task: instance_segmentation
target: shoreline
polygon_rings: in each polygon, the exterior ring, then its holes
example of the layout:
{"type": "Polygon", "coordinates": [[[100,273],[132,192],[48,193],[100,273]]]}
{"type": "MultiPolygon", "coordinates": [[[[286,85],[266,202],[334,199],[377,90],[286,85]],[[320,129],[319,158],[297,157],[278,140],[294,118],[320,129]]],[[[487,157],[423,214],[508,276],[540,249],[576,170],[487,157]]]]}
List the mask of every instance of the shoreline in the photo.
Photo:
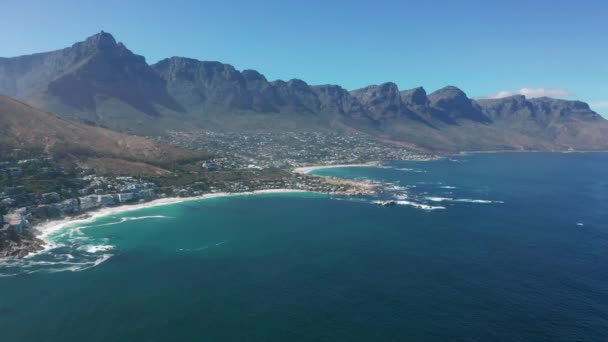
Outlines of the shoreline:
{"type": "Polygon", "coordinates": [[[371,162],[356,164],[344,164],[328,165],[306,166],[294,168],[291,172],[302,174],[309,174],[315,170],[335,168],[359,167],[372,167],[381,165],[381,163],[376,161],[371,162]]]}
{"type": "Polygon", "coordinates": [[[572,150],[574,151],[562,150],[548,151],[542,150],[490,150],[486,151],[482,150],[483,151],[462,151],[456,152],[451,156],[456,156],[476,154],[491,154],[514,153],[558,153],[562,154],[577,153],[608,153],[608,150],[604,151],[605,150],[572,150]]]}
{"type": "Polygon", "coordinates": [[[39,223],[30,228],[33,232],[35,237],[43,241],[44,245],[43,249],[35,252],[28,253],[24,258],[28,258],[53,248],[55,246],[48,240],[48,236],[70,224],[80,224],[92,222],[100,218],[112,215],[120,214],[138,210],[193,201],[217,198],[267,194],[290,193],[315,193],[310,191],[295,189],[264,189],[247,192],[233,193],[225,192],[209,193],[198,196],[190,197],[178,197],[160,198],[147,202],[135,204],[129,204],[102,208],[57,220],[51,220],[39,223]]]}

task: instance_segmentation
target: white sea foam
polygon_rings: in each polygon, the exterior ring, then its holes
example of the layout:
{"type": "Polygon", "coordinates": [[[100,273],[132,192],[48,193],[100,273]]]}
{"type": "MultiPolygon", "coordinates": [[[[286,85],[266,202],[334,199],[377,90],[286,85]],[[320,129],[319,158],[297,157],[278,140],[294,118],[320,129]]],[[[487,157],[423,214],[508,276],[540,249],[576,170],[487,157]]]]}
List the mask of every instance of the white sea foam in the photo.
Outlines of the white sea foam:
{"type": "Polygon", "coordinates": [[[471,203],[476,203],[489,204],[494,203],[501,204],[505,202],[503,201],[492,200],[478,199],[455,199],[452,201],[456,202],[471,203]]]}
{"type": "Polygon", "coordinates": [[[428,171],[424,170],[417,169],[411,168],[392,168],[392,169],[400,171],[408,172],[419,173],[425,173],[428,171]]]}
{"type": "Polygon", "coordinates": [[[82,271],[97,266],[111,258],[113,254],[107,254],[97,255],[91,258],[78,258],[70,254],[53,255],[58,259],[54,261],[27,259],[6,259],[1,262],[0,277],[8,277],[23,274],[46,273],[53,273],[69,271],[74,272],[82,271]],[[82,260],[83,261],[73,261],[77,259],[82,260]]]}
{"type": "MultiPolygon", "coordinates": [[[[109,239],[95,239],[87,236],[84,231],[88,228],[113,225],[135,220],[156,219],[164,219],[172,217],[160,215],[154,215],[119,218],[117,222],[95,225],[98,219],[104,217],[111,217],[127,212],[146,208],[199,200],[221,197],[281,193],[297,193],[306,191],[287,189],[269,189],[243,193],[221,193],[207,194],[202,196],[189,198],[171,198],[161,199],[141,204],[106,208],[75,218],[67,218],[60,221],[47,222],[36,227],[39,238],[45,241],[44,249],[35,253],[30,254],[22,259],[6,258],[0,260],[0,277],[43,272],[83,271],[97,266],[111,258],[113,254],[107,253],[116,247],[111,245],[109,239]]],[[[220,241],[217,246],[222,245],[228,241],[220,241]]],[[[196,250],[204,250],[206,246],[196,250]]]]}
{"type": "Polygon", "coordinates": [[[134,221],[150,219],[156,219],[173,218],[173,217],[161,215],[149,215],[151,216],[131,217],[126,217],[120,218],[120,220],[116,222],[113,222],[102,224],[90,226],[91,227],[95,227],[108,226],[120,224],[127,222],[134,221]]]}
{"type": "Polygon", "coordinates": [[[90,253],[94,254],[100,252],[106,252],[111,250],[115,247],[111,245],[90,245],[86,246],[82,246],[77,249],[82,250],[88,253],[90,253]]]}
{"type": "Polygon", "coordinates": [[[576,223],[577,226],[584,226],[584,224],[580,222],[576,223]]]}
{"type": "Polygon", "coordinates": [[[457,199],[446,197],[426,197],[427,200],[435,202],[453,202],[470,203],[489,204],[494,203],[501,204],[505,202],[501,201],[492,200],[478,199],[457,199]]]}
{"type": "Polygon", "coordinates": [[[413,202],[409,201],[401,200],[400,201],[396,201],[397,204],[411,206],[416,208],[425,210],[429,210],[446,209],[445,207],[441,206],[432,206],[430,205],[413,202]]]}
{"type": "Polygon", "coordinates": [[[434,202],[439,202],[452,201],[453,199],[454,198],[442,197],[426,197],[427,200],[434,202]]]}

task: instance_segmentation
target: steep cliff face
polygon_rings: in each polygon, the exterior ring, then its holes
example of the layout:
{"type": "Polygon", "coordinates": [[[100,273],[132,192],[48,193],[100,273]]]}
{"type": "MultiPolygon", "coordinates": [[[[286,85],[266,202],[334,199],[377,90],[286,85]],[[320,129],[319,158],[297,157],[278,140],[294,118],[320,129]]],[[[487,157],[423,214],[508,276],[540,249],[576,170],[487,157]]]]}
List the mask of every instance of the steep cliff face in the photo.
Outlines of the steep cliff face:
{"type": "Polygon", "coordinates": [[[174,57],[159,62],[152,67],[166,83],[168,91],[174,99],[187,108],[195,108],[205,105],[211,107],[237,109],[247,109],[251,107],[251,98],[246,85],[246,79],[232,66],[216,62],[203,62],[193,59],[174,57]]]}
{"type": "Polygon", "coordinates": [[[402,105],[401,98],[397,85],[391,82],[378,85],[373,85],[360,89],[352,91],[351,95],[358,99],[368,110],[372,119],[377,120],[397,117],[403,114],[404,106],[402,105]]]}
{"type": "Polygon", "coordinates": [[[10,79],[15,86],[3,93],[16,98],[26,100],[31,98],[43,105],[50,102],[56,102],[79,111],[95,112],[99,101],[105,98],[115,99],[143,113],[153,116],[159,115],[156,105],[179,110],[179,105],[167,94],[164,82],[154,70],[148,65],[143,57],[134,54],[121,43],[117,43],[110,34],[102,32],[68,48],[52,52],[7,59],[0,62],[0,79],[10,79]]]}
{"type": "Polygon", "coordinates": [[[345,89],[337,85],[320,85],[318,86],[312,86],[313,90],[320,101],[320,106],[319,110],[322,112],[339,114],[356,119],[363,118],[370,115],[365,107],[357,98],[353,96],[345,89]]]}
{"type": "Polygon", "coordinates": [[[300,113],[309,113],[311,114],[318,113],[320,106],[320,102],[317,96],[306,82],[298,79],[293,79],[286,82],[280,80],[271,82],[273,88],[276,96],[275,100],[277,104],[283,112],[300,113]]]}
{"type": "Polygon", "coordinates": [[[499,120],[516,122],[527,121],[531,120],[540,125],[547,125],[558,122],[565,123],[576,121],[595,123],[601,123],[605,120],[598,114],[592,111],[587,103],[576,101],[570,101],[545,97],[539,98],[527,99],[521,95],[517,95],[499,99],[477,100],[477,102],[485,114],[494,120],[499,120]]]}
{"type": "Polygon", "coordinates": [[[491,119],[486,116],[476,102],[468,98],[464,92],[458,88],[453,86],[448,86],[431,93],[428,97],[433,116],[442,121],[449,123],[455,123],[459,120],[464,119],[482,123],[490,123],[491,119]]]}
{"type": "Polygon", "coordinates": [[[418,87],[412,89],[401,91],[401,98],[403,102],[409,106],[420,107],[425,107],[429,105],[429,100],[427,96],[426,90],[422,87],[418,87]]]}

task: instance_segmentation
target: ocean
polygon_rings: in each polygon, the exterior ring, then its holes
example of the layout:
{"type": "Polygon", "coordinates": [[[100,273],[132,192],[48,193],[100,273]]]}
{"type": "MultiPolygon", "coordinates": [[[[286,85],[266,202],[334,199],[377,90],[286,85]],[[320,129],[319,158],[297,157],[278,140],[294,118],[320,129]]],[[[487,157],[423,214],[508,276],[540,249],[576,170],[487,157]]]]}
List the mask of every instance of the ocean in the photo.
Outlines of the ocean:
{"type": "Polygon", "coordinates": [[[130,211],[66,225],[47,234],[54,247],[23,261],[0,261],[0,335],[2,341],[402,341],[608,341],[608,153],[510,153],[469,155],[427,162],[385,162],[383,166],[321,169],[315,174],[383,182],[390,188],[379,199],[394,199],[397,205],[382,207],[372,203],[379,198],[345,197],[306,193],[269,194],[213,198],[130,211]]]}

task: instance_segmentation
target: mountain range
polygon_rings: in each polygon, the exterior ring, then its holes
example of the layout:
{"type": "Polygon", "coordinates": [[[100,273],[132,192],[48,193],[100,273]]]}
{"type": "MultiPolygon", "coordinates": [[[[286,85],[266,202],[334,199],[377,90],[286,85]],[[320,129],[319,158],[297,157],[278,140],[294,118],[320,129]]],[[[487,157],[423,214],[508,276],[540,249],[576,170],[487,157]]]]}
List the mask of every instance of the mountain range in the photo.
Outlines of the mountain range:
{"type": "Polygon", "coordinates": [[[499,99],[473,100],[457,87],[448,86],[429,94],[421,87],[402,91],[392,82],[349,91],[338,85],[310,85],[299,79],[268,81],[264,75],[254,70],[237,70],[231,65],[179,57],[168,58],[151,65],[141,56],[135,54],[110,34],[103,31],[65,49],[32,55],[0,59],[0,94],[12,97],[36,107],[80,122],[138,135],[161,135],[170,130],[186,130],[196,128],[226,131],[266,131],[299,130],[354,131],[367,133],[384,140],[437,151],[512,150],[608,150],[608,121],[590,109],[586,103],[545,97],[529,99],[519,95],[499,99]]]}

